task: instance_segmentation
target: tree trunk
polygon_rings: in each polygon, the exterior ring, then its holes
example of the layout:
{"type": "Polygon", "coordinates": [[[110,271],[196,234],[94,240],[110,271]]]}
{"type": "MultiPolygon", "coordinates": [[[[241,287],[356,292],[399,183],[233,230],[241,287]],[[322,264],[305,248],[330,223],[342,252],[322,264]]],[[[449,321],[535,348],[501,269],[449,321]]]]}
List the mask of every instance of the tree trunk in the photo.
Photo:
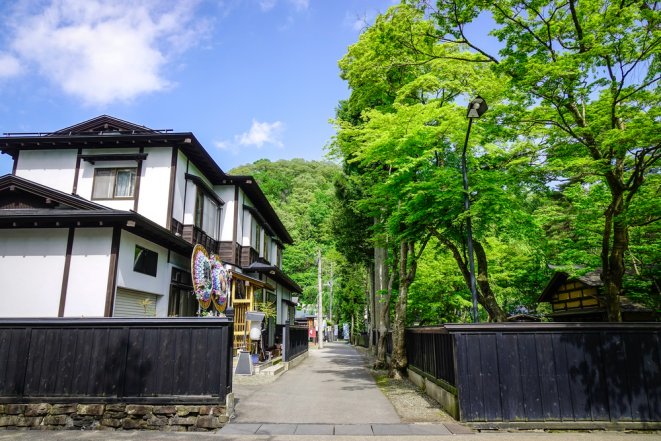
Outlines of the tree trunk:
{"type": "MultiPolygon", "coordinates": [[[[498,303],[494,293],[490,288],[487,259],[485,250],[478,241],[474,241],[475,252],[477,259],[477,274],[476,278],[478,303],[484,307],[489,316],[489,320],[495,322],[501,322],[506,321],[507,316],[498,303]]],[[[433,235],[452,252],[454,258],[462,274],[467,287],[470,291],[470,273],[467,262],[464,259],[458,247],[451,241],[436,231],[431,231],[433,235]]]]}
{"type": "MultiPolygon", "coordinates": [[[[368,323],[367,321],[366,326],[369,336],[376,329],[377,319],[376,314],[377,316],[375,300],[376,296],[375,281],[375,268],[373,265],[369,267],[369,285],[367,294],[368,296],[368,300],[367,304],[368,310],[368,323]]],[[[368,346],[374,355],[375,354],[376,349],[372,344],[372,339],[370,338],[368,342],[368,346]]]]}
{"type": "Polygon", "coordinates": [[[476,279],[481,293],[482,302],[480,302],[488,313],[491,321],[496,322],[503,322],[507,321],[507,315],[497,302],[495,295],[490,287],[487,257],[484,249],[480,242],[474,240],[474,249],[477,260],[477,275],[476,279]]]}
{"type": "Polygon", "coordinates": [[[386,291],[381,290],[379,297],[380,310],[378,334],[376,360],[374,366],[375,369],[384,369],[388,368],[387,357],[387,349],[386,345],[387,341],[387,337],[390,327],[390,303],[392,296],[392,289],[394,278],[394,273],[391,273],[389,277],[387,289],[386,291]]]}
{"type": "Polygon", "coordinates": [[[414,280],[417,267],[416,257],[414,253],[414,243],[402,241],[400,245],[399,278],[399,295],[395,309],[395,318],[394,325],[392,329],[392,339],[393,345],[390,376],[394,378],[401,378],[403,375],[408,364],[405,343],[406,314],[407,310],[408,290],[410,285],[414,280]]]}
{"type": "Polygon", "coordinates": [[[601,255],[602,267],[601,279],[603,283],[607,306],[608,320],[612,322],[622,322],[620,298],[625,270],[624,258],[628,245],[628,226],[623,219],[623,193],[611,188],[611,194],[613,201],[606,211],[601,255]],[[611,246],[611,233],[612,235],[612,249],[611,246]]]}

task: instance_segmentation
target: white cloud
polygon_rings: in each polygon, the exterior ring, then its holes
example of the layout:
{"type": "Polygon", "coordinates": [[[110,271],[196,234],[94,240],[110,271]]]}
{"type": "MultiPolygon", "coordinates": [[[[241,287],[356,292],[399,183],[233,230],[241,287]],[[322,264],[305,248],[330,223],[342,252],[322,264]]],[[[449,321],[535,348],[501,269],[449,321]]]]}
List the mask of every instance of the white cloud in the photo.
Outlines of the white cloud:
{"type": "Polygon", "coordinates": [[[274,8],[277,2],[277,0],[261,0],[259,1],[260,9],[264,12],[266,12],[274,8]]]}
{"type": "Polygon", "coordinates": [[[237,155],[246,147],[255,147],[258,149],[262,148],[266,143],[277,147],[282,148],[284,145],[281,139],[282,132],[284,131],[284,124],[280,121],[276,121],[271,123],[267,122],[260,122],[253,119],[252,124],[249,130],[239,135],[235,135],[233,141],[224,140],[213,142],[216,148],[226,153],[237,155]]]}
{"type": "MultiPolygon", "coordinates": [[[[292,6],[298,11],[307,10],[309,6],[309,0],[288,0],[288,3],[292,6]]],[[[262,12],[267,12],[273,9],[277,4],[279,0],[259,0],[259,5],[262,12]]]]}
{"type": "Polygon", "coordinates": [[[21,72],[22,68],[20,63],[18,59],[10,54],[4,53],[0,53],[0,79],[5,78],[16,76],[21,72]]]}
{"type": "Polygon", "coordinates": [[[15,25],[15,34],[10,46],[23,62],[36,67],[40,73],[56,84],[65,92],[81,99],[85,104],[102,105],[117,101],[128,101],[142,94],[161,91],[173,85],[163,74],[164,68],[172,58],[198,42],[204,33],[206,22],[195,20],[194,11],[197,2],[186,2],[150,0],[52,0],[45,10],[37,0],[27,0],[12,18],[15,25]]]}
{"type": "Polygon", "coordinates": [[[298,10],[304,10],[308,9],[309,5],[309,0],[289,0],[290,3],[298,10]]]}
{"type": "Polygon", "coordinates": [[[281,148],[283,144],[280,138],[284,127],[283,122],[277,121],[272,123],[266,122],[259,122],[253,119],[251,128],[246,132],[236,137],[238,144],[246,146],[255,146],[260,149],[265,144],[271,144],[281,148]]]}

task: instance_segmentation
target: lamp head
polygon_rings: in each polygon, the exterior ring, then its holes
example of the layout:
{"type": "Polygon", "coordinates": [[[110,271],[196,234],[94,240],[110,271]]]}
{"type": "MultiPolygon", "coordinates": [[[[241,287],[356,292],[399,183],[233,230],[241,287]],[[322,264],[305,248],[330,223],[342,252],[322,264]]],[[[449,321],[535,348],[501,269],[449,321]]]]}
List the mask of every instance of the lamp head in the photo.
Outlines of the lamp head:
{"type": "Polygon", "coordinates": [[[468,105],[467,114],[467,118],[471,119],[480,117],[489,109],[484,99],[478,95],[476,98],[471,101],[468,105]]]}

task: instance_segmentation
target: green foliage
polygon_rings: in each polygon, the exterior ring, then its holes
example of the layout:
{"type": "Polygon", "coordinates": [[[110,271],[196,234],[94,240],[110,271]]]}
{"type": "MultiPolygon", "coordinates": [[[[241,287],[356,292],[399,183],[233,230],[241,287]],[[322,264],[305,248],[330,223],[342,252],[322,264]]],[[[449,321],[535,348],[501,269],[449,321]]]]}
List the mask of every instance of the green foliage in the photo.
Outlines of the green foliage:
{"type": "Polygon", "coordinates": [[[339,167],[331,162],[307,161],[300,159],[273,161],[263,159],[251,164],[241,166],[232,170],[230,174],[249,175],[254,177],[278,214],[294,241],[293,245],[286,248],[283,253],[283,270],[304,289],[302,299],[303,303],[314,303],[317,295],[317,266],[316,262],[317,252],[321,249],[324,256],[334,249],[334,242],[331,230],[331,216],[335,197],[333,183],[335,178],[340,171],[339,167]]]}
{"type": "MultiPolygon", "coordinates": [[[[637,266],[626,257],[626,250],[635,246],[630,240],[634,236],[630,213],[646,182],[658,174],[657,161],[661,156],[660,81],[661,77],[661,4],[645,2],[612,2],[604,0],[592,0],[561,2],[550,0],[531,2],[512,0],[485,2],[481,0],[439,0],[435,2],[423,1],[408,1],[435,20],[436,35],[439,41],[469,49],[474,56],[506,80],[507,102],[495,112],[505,129],[495,129],[491,135],[497,143],[506,142],[506,133],[517,134],[516,139],[527,139],[538,151],[536,160],[530,164],[540,169],[551,187],[562,181],[561,194],[550,201],[556,206],[541,211],[550,242],[549,260],[601,268],[608,301],[610,320],[619,320],[618,296],[626,284],[627,269],[637,266]],[[496,24],[490,33],[502,43],[499,53],[490,53],[463,31],[479,16],[492,18],[496,24]]],[[[658,194],[647,192],[646,196],[659,205],[658,194]]],[[[427,53],[425,47],[418,47],[418,53],[427,53]]]]}

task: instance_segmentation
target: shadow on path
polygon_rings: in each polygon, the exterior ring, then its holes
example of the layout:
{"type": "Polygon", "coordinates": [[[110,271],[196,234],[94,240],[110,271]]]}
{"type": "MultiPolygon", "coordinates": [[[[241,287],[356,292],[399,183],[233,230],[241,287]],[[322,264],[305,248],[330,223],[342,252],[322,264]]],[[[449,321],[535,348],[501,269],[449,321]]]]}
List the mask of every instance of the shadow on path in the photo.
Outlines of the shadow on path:
{"type": "Polygon", "coordinates": [[[390,424],[399,423],[400,419],[392,405],[379,389],[365,366],[363,357],[352,347],[344,342],[325,343],[325,349],[310,349],[308,358],[295,368],[285,373],[274,382],[261,385],[250,385],[234,384],[234,391],[237,401],[233,423],[267,423],[366,424],[390,424]]]}

